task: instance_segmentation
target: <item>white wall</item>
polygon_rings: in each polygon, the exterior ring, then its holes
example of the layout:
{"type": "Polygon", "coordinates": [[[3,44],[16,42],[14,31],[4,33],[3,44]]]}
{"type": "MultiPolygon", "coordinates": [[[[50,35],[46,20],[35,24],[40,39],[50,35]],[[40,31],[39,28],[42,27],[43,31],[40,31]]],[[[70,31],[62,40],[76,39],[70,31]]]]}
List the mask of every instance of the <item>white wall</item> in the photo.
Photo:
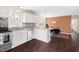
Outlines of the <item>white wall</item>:
{"type": "Polygon", "coordinates": [[[20,45],[33,39],[34,38],[36,38],[37,39],[48,43],[50,40],[50,34],[49,30],[45,29],[34,29],[34,32],[32,32],[32,31],[28,29],[29,30],[25,29],[23,30],[18,30],[12,31],[12,39],[11,37],[12,41],[12,48],[14,48],[20,45]],[[27,33],[28,31],[28,35],[27,33]]]}
{"type": "Polygon", "coordinates": [[[4,17],[5,18],[9,17],[9,7],[5,6],[0,6],[0,17],[4,17]]]}
{"type": "Polygon", "coordinates": [[[75,16],[72,16],[71,24],[73,24],[71,26],[73,30],[79,33],[79,16],[77,15],[73,15],[75,16]]]}

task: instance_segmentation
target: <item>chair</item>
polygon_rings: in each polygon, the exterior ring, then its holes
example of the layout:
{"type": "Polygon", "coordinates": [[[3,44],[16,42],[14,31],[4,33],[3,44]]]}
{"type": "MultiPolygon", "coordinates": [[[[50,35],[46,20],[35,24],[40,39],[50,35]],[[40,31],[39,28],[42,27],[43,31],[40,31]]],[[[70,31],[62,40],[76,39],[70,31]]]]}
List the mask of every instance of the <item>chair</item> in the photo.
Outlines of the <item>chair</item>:
{"type": "Polygon", "coordinates": [[[61,30],[59,29],[53,29],[49,32],[56,34],[59,34],[61,30]]]}

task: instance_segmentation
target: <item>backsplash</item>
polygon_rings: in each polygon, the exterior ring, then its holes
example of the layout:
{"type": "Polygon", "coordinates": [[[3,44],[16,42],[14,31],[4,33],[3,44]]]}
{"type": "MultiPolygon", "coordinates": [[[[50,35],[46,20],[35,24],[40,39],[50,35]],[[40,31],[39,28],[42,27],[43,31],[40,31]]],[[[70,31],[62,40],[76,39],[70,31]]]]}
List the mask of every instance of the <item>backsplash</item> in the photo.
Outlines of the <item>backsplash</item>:
{"type": "Polygon", "coordinates": [[[36,25],[35,23],[23,23],[23,27],[29,28],[33,28],[37,26],[36,25]]]}

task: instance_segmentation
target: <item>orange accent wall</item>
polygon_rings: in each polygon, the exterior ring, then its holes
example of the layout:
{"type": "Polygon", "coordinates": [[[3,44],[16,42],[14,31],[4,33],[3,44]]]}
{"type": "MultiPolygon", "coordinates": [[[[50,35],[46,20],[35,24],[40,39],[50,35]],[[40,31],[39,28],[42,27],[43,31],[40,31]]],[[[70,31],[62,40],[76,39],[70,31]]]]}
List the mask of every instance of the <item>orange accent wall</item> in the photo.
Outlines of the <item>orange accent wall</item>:
{"type": "Polygon", "coordinates": [[[47,18],[47,22],[48,26],[49,29],[54,28],[60,28],[62,30],[64,31],[62,32],[69,33],[71,32],[71,16],[62,16],[60,17],[53,17],[47,18]],[[54,20],[54,24],[53,22],[54,20]],[[56,22],[56,23],[55,24],[55,22],[56,22]]]}

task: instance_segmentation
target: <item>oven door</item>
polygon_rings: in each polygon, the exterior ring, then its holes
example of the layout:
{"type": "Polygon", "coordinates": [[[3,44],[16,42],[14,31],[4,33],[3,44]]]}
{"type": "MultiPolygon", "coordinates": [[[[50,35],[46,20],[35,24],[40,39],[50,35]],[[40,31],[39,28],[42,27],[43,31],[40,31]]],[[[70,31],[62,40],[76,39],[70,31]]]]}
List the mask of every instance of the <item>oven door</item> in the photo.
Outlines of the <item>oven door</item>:
{"type": "Polygon", "coordinates": [[[4,38],[4,39],[3,43],[7,43],[10,42],[10,37],[9,33],[5,33],[4,38]]]}

